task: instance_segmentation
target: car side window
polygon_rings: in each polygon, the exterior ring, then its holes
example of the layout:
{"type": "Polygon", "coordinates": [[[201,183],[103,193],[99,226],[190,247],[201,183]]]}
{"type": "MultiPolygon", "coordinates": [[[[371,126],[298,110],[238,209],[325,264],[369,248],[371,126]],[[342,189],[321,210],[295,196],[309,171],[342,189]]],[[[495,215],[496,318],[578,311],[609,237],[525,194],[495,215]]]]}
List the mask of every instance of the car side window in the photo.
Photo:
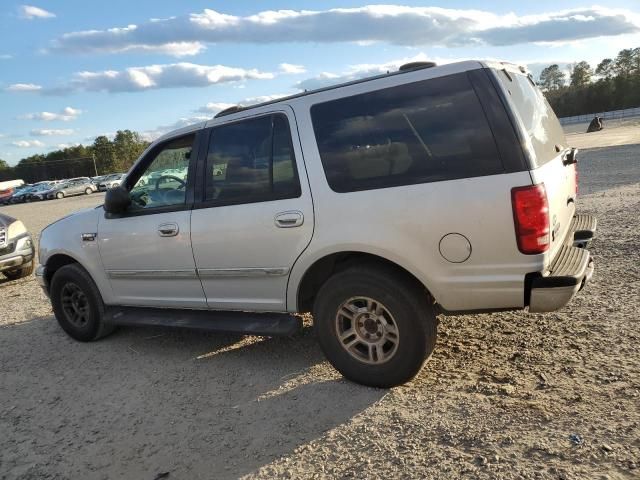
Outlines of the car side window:
{"type": "Polygon", "coordinates": [[[242,121],[214,128],[211,134],[207,158],[205,200],[220,205],[248,203],[299,197],[301,193],[296,166],[289,125],[286,116],[281,114],[274,114],[242,121]]]}
{"type": "Polygon", "coordinates": [[[171,140],[152,152],[153,159],[138,179],[130,191],[132,203],[130,208],[134,210],[183,205],[186,200],[186,188],[188,180],[188,170],[195,137],[195,133],[171,140]]]}
{"type": "Polygon", "coordinates": [[[312,121],[322,164],[330,187],[337,193],[440,181],[502,173],[504,169],[489,125],[476,94],[466,74],[455,74],[449,76],[406,84],[317,104],[311,108],[312,121]]]}

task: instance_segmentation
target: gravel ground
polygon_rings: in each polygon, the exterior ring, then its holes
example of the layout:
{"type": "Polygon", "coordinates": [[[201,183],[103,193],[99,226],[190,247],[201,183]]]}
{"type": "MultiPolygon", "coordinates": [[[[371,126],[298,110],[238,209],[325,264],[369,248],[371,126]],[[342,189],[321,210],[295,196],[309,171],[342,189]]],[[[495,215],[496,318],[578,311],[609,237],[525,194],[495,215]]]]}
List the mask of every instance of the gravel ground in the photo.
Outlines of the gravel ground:
{"type": "MultiPolygon", "coordinates": [[[[122,328],[105,340],[90,344],[75,343],[57,327],[48,302],[33,279],[11,282],[0,280],[0,478],[154,479],[168,471],[168,479],[247,478],[510,478],[535,479],[640,478],[640,334],[636,324],[640,295],[640,161],[640,145],[582,151],[580,210],[599,216],[599,232],[591,248],[597,264],[593,282],[560,312],[533,315],[521,312],[441,318],[437,350],[414,382],[392,390],[373,390],[344,381],[324,360],[309,326],[293,338],[275,339],[208,334],[159,328],[122,328]]],[[[36,236],[47,223],[69,212],[99,203],[102,194],[5,208],[1,211],[20,217],[36,236]]]]}

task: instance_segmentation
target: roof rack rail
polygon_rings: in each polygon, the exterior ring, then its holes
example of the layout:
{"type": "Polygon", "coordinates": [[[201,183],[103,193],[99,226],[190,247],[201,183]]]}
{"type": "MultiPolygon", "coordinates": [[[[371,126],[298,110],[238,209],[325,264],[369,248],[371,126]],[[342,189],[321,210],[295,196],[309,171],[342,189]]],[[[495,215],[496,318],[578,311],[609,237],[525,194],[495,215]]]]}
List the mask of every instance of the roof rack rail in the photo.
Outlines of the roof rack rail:
{"type": "Polygon", "coordinates": [[[416,62],[411,62],[401,65],[398,70],[403,71],[415,70],[420,69],[431,68],[436,66],[436,62],[426,61],[414,61],[416,62]]]}
{"type": "Polygon", "coordinates": [[[240,105],[236,105],[227,108],[217,113],[214,117],[215,118],[221,117],[227,115],[234,113],[236,113],[245,109],[246,108],[240,105]]]}

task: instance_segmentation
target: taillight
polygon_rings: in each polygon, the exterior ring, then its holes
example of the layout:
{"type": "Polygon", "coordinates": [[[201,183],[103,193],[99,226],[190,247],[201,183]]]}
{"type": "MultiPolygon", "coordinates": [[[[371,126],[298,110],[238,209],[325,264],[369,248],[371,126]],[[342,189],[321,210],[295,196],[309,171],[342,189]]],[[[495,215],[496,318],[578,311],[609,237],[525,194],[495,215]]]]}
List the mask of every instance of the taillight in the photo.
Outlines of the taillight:
{"type": "Polygon", "coordinates": [[[525,254],[538,254],[547,251],[550,245],[549,226],[549,211],[546,191],[543,183],[537,185],[516,187],[511,190],[515,230],[519,251],[525,254]]]}

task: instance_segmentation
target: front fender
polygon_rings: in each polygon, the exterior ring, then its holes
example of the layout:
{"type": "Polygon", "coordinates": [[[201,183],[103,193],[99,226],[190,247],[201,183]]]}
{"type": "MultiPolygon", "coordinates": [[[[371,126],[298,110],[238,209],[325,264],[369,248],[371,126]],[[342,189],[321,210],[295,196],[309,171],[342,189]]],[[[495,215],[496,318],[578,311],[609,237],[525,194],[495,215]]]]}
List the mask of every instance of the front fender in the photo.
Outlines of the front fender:
{"type": "Polygon", "coordinates": [[[39,242],[39,263],[45,267],[55,255],[63,255],[69,257],[81,265],[90,275],[96,284],[105,303],[109,304],[113,302],[113,295],[110,283],[104,271],[99,252],[97,238],[92,241],[83,240],[83,234],[97,232],[98,215],[102,214],[102,207],[82,211],[64,218],[48,226],[42,231],[39,242]]]}

